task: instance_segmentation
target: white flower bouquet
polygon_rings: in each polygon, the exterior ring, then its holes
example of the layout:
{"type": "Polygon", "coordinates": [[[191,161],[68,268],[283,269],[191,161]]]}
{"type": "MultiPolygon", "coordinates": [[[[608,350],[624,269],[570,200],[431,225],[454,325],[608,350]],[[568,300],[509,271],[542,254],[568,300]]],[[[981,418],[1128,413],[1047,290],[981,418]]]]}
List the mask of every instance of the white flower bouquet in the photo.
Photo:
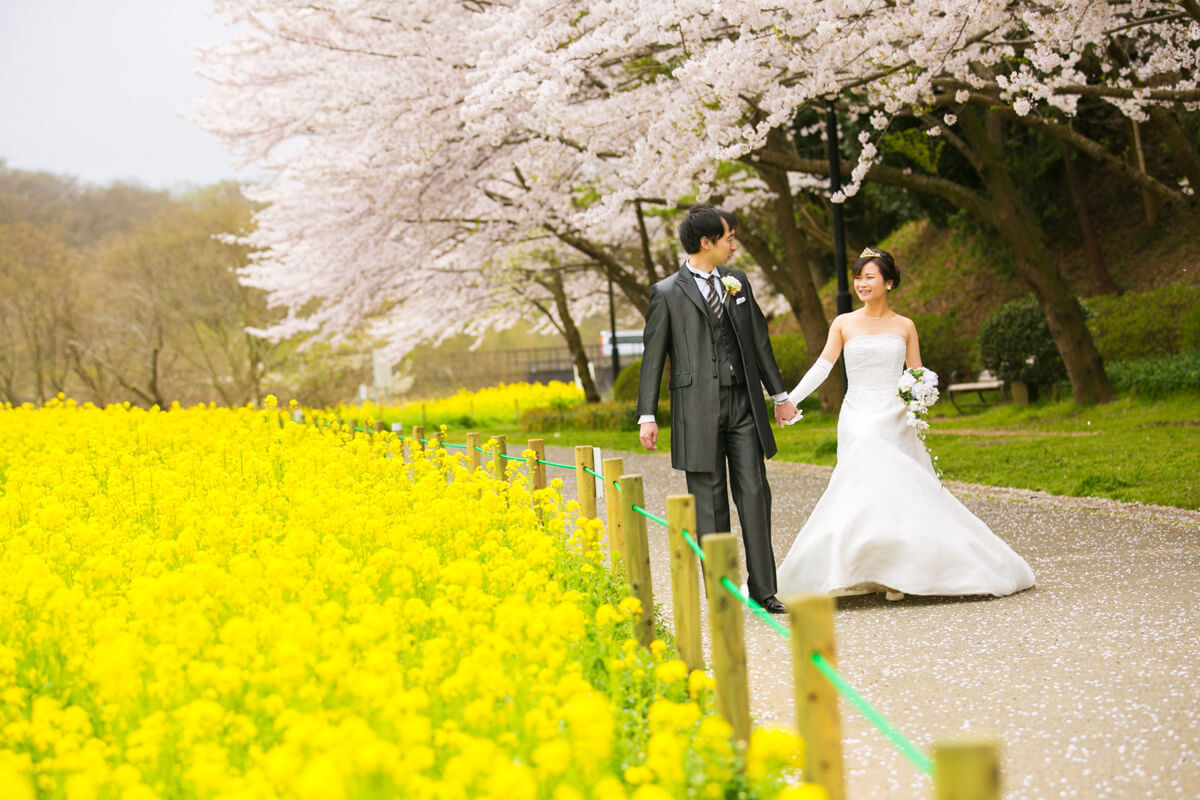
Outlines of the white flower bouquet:
{"type": "Polygon", "coordinates": [[[930,407],[936,403],[939,397],[937,373],[925,368],[911,368],[903,370],[898,382],[898,395],[906,407],[906,421],[909,426],[914,428],[921,437],[930,425],[925,419],[930,407]]]}

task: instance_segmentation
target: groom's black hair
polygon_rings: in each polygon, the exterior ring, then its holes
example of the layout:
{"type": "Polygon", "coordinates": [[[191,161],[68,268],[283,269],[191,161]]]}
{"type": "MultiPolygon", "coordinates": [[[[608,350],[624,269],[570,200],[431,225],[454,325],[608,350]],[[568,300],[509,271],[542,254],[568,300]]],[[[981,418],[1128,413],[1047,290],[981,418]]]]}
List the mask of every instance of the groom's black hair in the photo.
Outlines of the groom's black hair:
{"type": "Polygon", "coordinates": [[[858,277],[865,265],[873,261],[878,265],[881,275],[886,282],[890,282],[893,290],[899,287],[901,280],[900,273],[892,255],[884,250],[867,247],[855,262],[851,270],[853,277],[858,277]]]}
{"type": "Polygon", "coordinates": [[[701,251],[700,239],[707,237],[714,243],[724,235],[725,231],[722,221],[723,219],[731,231],[736,228],[736,218],[732,213],[707,205],[696,205],[689,209],[679,228],[679,237],[684,249],[689,255],[701,251]]]}

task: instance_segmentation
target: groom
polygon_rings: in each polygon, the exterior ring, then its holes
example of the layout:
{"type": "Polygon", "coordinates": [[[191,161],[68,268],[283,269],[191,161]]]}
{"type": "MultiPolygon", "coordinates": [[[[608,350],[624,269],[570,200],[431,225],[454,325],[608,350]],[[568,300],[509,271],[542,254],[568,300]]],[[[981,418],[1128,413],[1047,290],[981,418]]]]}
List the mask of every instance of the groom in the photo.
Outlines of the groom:
{"type": "Polygon", "coordinates": [[[796,414],[770,346],[766,321],[743,272],[723,267],[736,251],[734,215],[711,206],[699,205],[689,210],[678,231],[688,258],[678,273],[652,286],[646,320],[638,399],[641,444],[648,450],[657,450],[658,427],[655,418],[665,358],[670,357],[671,466],[685,471],[688,489],[695,497],[698,534],[731,531],[726,475],[727,461],[733,498],[738,510],[746,554],[749,595],[772,614],[786,611],[776,596],[776,572],[770,532],[771,496],[763,460],[774,455],[776,448],[762,396],[762,386],[775,397],[775,420],[780,423],[796,414]]]}

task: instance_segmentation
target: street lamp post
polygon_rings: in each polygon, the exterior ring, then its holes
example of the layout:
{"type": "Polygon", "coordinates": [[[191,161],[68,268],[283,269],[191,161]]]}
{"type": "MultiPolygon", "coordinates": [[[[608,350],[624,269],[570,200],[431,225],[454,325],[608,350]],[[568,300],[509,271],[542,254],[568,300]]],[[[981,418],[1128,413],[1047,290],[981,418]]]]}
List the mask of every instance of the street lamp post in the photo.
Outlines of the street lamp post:
{"type": "MultiPolygon", "coordinates": [[[[851,312],[851,300],[848,287],[843,214],[843,203],[833,202],[832,207],[832,217],[834,260],[834,267],[837,280],[836,308],[838,314],[851,312]]],[[[827,141],[827,149],[830,172],[830,185],[831,195],[841,191],[840,162],[838,143],[837,117],[832,98],[826,113],[827,141]]],[[[839,358],[843,392],[847,389],[848,383],[844,357],[839,358]]]]}
{"type": "MultiPolygon", "coordinates": [[[[847,278],[843,213],[843,203],[832,203],[833,244],[834,252],[834,266],[837,278],[836,308],[839,314],[851,311],[851,302],[847,278]]],[[[835,194],[841,190],[840,161],[836,113],[831,102],[826,114],[827,148],[830,171],[830,191],[835,194]]]]}
{"type": "Polygon", "coordinates": [[[614,387],[618,375],[620,371],[620,366],[615,315],[615,308],[613,282],[610,274],[608,277],[608,291],[610,318],[610,340],[612,367],[612,379],[614,387]]]}

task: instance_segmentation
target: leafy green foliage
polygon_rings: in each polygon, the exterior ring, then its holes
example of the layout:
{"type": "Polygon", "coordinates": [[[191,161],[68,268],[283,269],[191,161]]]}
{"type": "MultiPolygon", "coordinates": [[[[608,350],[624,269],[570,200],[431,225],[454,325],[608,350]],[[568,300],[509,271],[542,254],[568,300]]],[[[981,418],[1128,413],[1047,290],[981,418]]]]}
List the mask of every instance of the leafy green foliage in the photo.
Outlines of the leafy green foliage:
{"type": "MultiPolygon", "coordinates": [[[[630,364],[622,369],[614,383],[613,392],[613,401],[630,402],[637,402],[640,379],[641,359],[630,364]]],[[[659,397],[660,404],[669,399],[669,369],[664,369],[661,381],[659,397]]]]}
{"type": "Polygon", "coordinates": [[[922,128],[911,128],[904,130],[892,130],[880,137],[880,150],[899,155],[928,174],[937,174],[939,162],[946,142],[943,138],[929,136],[922,128]]]}
{"type": "Polygon", "coordinates": [[[1174,354],[1147,358],[1129,362],[1114,362],[1106,364],[1106,372],[1117,391],[1126,394],[1155,399],[1178,393],[1200,393],[1200,351],[1187,351],[1174,354]]]}
{"type": "Polygon", "coordinates": [[[983,365],[1005,381],[1020,381],[1033,385],[1047,385],[1063,379],[1067,372],[1040,308],[1032,298],[1013,301],[1002,306],[984,321],[979,332],[979,345],[983,365]]]}
{"type": "Polygon", "coordinates": [[[951,315],[919,314],[912,317],[918,332],[922,363],[938,374],[942,389],[952,380],[975,376],[977,360],[973,344],[964,334],[963,327],[957,318],[951,315]]]}
{"type": "MultiPolygon", "coordinates": [[[[636,405],[627,401],[613,401],[580,405],[570,408],[559,408],[547,407],[531,409],[521,414],[520,424],[523,431],[544,433],[563,429],[633,431],[638,431],[636,405]]],[[[665,416],[659,415],[665,420],[665,416]]]]}
{"type": "Polygon", "coordinates": [[[791,387],[796,385],[812,364],[807,352],[805,339],[801,333],[788,333],[770,337],[770,343],[778,366],[783,376],[785,385],[791,387]]]}
{"type": "Polygon", "coordinates": [[[1088,298],[1085,302],[1090,313],[1089,326],[1098,349],[1105,361],[1128,361],[1171,354],[1184,350],[1200,350],[1200,287],[1183,284],[1176,284],[1147,291],[1088,298]]]}

